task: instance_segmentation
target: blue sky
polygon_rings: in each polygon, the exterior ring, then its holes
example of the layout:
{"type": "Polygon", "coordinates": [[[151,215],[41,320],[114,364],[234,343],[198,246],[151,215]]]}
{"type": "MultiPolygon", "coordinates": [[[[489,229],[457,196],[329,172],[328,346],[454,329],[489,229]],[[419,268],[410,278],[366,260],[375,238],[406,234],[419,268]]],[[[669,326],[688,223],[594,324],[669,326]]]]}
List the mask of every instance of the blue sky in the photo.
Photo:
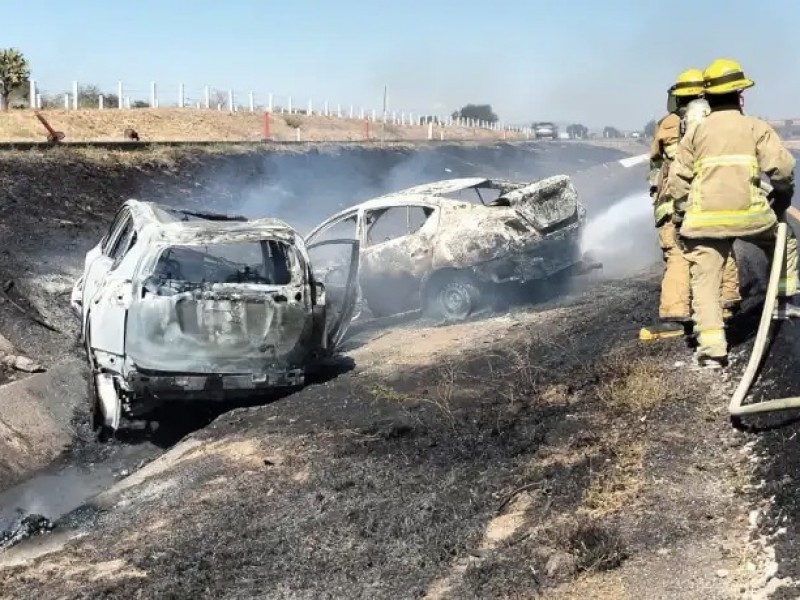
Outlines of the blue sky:
{"type": "Polygon", "coordinates": [[[132,96],[146,97],[154,79],[166,101],[173,102],[182,81],[190,98],[201,99],[203,86],[235,90],[241,99],[252,89],[262,101],[270,91],[278,97],[290,94],[304,105],[311,96],[315,102],[380,108],[383,85],[388,85],[390,109],[447,114],[467,102],[491,103],[502,119],[511,122],[534,120],[580,121],[592,127],[638,128],[665,109],[665,89],[681,69],[704,65],[719,56],[738,59],[758,85],[747,94],[747,112],[778,118],[800,116],[800,54],[794,40],[800,26],[800,2],[789,0],[505,0],[483,1],[402,0],[394,3],[360,0],[217,0],[77,0],[50,2],[0,0],[4,36],[0,45],[18,47],[29,57],[34,77],[46,92],[66,92],[74,79],[113,91],[121,78],[132,96]]]}

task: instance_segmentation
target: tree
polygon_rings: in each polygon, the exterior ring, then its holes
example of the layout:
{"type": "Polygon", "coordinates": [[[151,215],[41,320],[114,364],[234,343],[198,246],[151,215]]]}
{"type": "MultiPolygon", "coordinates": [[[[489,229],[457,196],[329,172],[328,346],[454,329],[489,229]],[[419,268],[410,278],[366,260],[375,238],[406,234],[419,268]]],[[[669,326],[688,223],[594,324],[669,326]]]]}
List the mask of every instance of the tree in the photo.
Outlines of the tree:
{"type": "Polygon", "coordinates": [[[9,98],[12,92],[23,86],[28,82],[30,74],[28,63],[22,53],[14,48],[0,50],[0,103],[3,109],[7,110],[9,106],[9,98]]]}
{"type": "Polygon", "coordinates": [[[644,129],[644,137],[651,138],[655,137],[656,130],[657,126],[657,122],[652,118],[646,125],[644,129]]]}
{"type": "Polygon", "coordinates": [[[78,92],[78,104],[79,108],[99,108],[99,99],[102,94],[105,108],[118,107],[118,96],[112,93],[104,94],[97,85],[87,85],[85,86],[80,86],[78,92]]]}
{"type": "Polygon", "coordinates": [[[498,117],[493,111],[491,105],[487,104],[481,105],[467,104],[458,111],[455,111],[452,115],[454,119],[462,118],[465,119],[473,119],[477,121],[485,121],[489,123],[494,123],[498,121],[498,117]]]}
{"type": "Polygon", "coordinates": [[[570,138],[575,139],[583,139],[587,137],[588,133],[588,128],[581,124],[572,124],[566,127],[566,131],[570,138]]]}
{"type": "Polygon", "coordinates": [[[610,126],[606,126],[603,131],[603,138],[617,138],[622,137],[621,132],[615,128],[610,126]]]}

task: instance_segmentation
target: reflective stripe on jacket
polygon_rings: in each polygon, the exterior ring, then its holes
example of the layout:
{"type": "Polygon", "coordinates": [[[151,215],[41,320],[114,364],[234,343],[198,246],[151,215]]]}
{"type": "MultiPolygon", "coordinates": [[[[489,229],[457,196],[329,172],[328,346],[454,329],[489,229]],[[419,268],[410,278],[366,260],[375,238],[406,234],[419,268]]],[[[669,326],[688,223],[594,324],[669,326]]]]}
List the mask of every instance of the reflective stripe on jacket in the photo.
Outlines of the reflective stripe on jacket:
{"type": "Polygon", "coordinates": [[[677,113],[669,113],[658,122],[656,132],[651,147],[650,170],[648,179],[651,186],[655,186],[657,190],[653,198],[654,219],[658,227],[672,212],[672,202],[664,193],[664,186],[670,166],[675,157],[679,135],[681,119],[677,113]]]}
{"type": "Polygon", "coordinates": [[[716,238],[754,235],[767,230],[776,223],[776,218],[758,184],[762,171],[773,180],[792,180],[795,159],[784,147],[774,130],[764,121],[742,114],[738,109],[715,110],[686,134],[681,141],[665,185],[666,193],[680,203],[689,196],[680,234],[688,238],[716,238]]]}

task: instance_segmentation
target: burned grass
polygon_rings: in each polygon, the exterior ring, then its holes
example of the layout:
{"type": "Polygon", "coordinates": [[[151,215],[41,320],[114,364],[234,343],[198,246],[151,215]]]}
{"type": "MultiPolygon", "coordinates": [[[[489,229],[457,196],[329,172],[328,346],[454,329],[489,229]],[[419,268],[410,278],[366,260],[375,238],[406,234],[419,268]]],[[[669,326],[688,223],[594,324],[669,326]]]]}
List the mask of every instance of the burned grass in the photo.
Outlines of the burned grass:
{"type": "MultiPolygon", "coordinates": [[[[682,386],[670,385],[653,400],[639,397],[665,376],[663,364],[675,347],[647,351],[605,333],[606,309],[586,311],[579,302],[569,323],[558,318],[508,330],[496,344],[449,355],[441,364],[406,368],[389,379],[360,369],[266,407],[240,410],[225,416],[172,451],[111,499],[93,532],[35,566],[5,572],[5,589],[11,594],[48,596],[57,588],[60,597],[115,596],[430,598],[528,597],[587,574],[625,568],[625,558],[660,537],[676,535],[670,520],[651,521],[653,471],[674,469],[679,452],[654,467],[651,461],[666,419],[680,418],[685,405],[682,386]],[[77,580],[64,565],[97,561],[122,560],[126,568],[117,576],[77,580]],[[202,447],[215,452],[197,454],[202,447]]],[[[628,293],[634,319],[646,306],[636,290],[628,293]]]]}

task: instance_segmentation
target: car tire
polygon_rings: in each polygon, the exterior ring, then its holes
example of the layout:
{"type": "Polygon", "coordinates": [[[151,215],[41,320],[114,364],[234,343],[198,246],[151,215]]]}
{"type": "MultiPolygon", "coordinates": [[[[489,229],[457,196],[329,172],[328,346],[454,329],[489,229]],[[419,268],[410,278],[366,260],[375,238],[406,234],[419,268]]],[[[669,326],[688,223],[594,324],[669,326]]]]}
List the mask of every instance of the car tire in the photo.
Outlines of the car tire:
{"type": "Polygon", "coordinates": [[[480,287],[472,276],[464,273],[452,273],[436,278],[428,290],[426,307],[430,313],[449,322],[463,321],[475,312],[481,304],[483,295],[480,287]]]}
{"type": "Polygon", "coordinates": [[[92,432],[98,442],[102,443],[106,443],[112,440],[115,432],[105,424],[96,384],[96,379],[94,373],[90,372],[88,378],[88,396],[91,404],[90,411],[92,432]]]}
{"type": "Polygon", "coordinates": [[[91,428],[96,440],[101,443],[105,443],[113,439],[115,431],[106,425],[102,411],[94,370],[94,359],[91,350],[90,339],[90,331],[87,318],[87,326],[84,338],[84,346],[87,356],[87,360],[89,367],[89,371],[87,379],[87,395],[90,406],[91,428]]]}

